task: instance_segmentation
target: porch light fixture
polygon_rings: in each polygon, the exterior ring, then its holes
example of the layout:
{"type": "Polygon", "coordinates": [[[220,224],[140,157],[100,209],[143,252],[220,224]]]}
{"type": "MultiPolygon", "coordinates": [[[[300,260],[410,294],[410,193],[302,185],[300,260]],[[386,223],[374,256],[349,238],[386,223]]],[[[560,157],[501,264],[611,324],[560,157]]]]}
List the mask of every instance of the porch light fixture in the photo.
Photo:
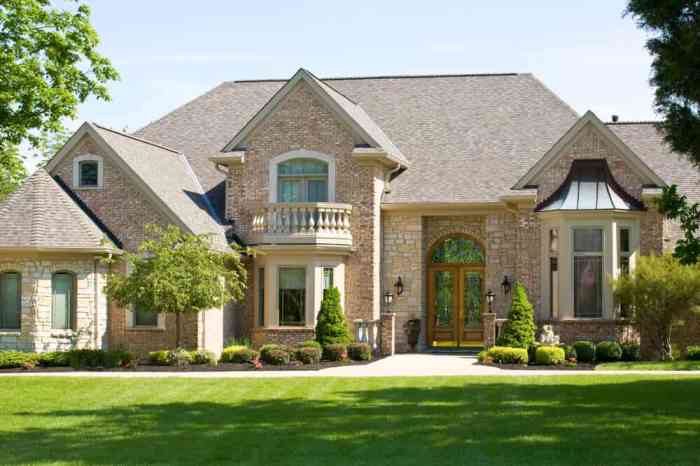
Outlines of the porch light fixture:
{"type": "Polygon", "coordinates": [[[384,294],[384,304],[387,306],[391,305],[393,301],[393,295],[390,291],[386,291],[384,294]]]}
{"type": "Polygon", "coordinates": [[[404,286],[402,280],[400,276],[398,276],[398,278],[394,285],[394,289],[397,296],[401,296],[402,295],[404,290],[404,286]]]}
{"type": "Polygon", "coordinates": [[[503,294],[506,295],[510,293],[512,286],[512,284],[507,275],[504,275],[503,282],[502,280],[501,286],[503,290],[503,294]]]}
{"type": "Polygon", "coordinates": [[[486,295],[486,297],[489,309],[489,313],[492,313],[492,306],[495,296],[495,295],[491,289],[489,289],[486,295]]]}

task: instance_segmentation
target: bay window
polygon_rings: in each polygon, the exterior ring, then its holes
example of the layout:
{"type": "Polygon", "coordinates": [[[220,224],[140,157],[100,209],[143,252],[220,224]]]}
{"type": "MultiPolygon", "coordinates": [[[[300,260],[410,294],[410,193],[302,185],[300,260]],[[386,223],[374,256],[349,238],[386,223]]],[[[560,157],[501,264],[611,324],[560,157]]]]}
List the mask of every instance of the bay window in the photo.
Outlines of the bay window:
{"type": "Polygon", "coordinates": [[[593,318],[602,317],[603,313],[603,228],[575,228],[573,232],[573,273],[574,309],[574,317],[593,318]]]}
{"type": "Polygon", "coordinates": [[[278,301],[279,313],[279,326],[301,326],[305,325],[306,281],[306,268],[299,268],[285,267],[279,269],[278,281],[279,295],[278,301]]]}

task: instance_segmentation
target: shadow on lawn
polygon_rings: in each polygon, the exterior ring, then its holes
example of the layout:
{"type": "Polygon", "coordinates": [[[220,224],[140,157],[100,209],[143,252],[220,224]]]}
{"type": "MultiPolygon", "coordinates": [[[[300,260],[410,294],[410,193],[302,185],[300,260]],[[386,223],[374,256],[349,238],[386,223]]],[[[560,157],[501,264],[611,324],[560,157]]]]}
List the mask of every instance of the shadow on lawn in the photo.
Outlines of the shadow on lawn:
{"type": "Polygon", "coordinates": [[[532,383],[518,384],[483,381],[420,388],[420,383],[398,382],[387,388],[323,392],[325,398],[277,399],[131,405],[93,410],[57,410],[44,413],[7,413],[14,416],[32,416],[43,426],[0,435],[3,464],[61,461],[89,464],[139,463],[144,464],[324,464],[394,464],[399,465],[456,464],[697,464],[700,453],[700,379],[653,380],[591,384],[540,384],[533,378],[532,383]]]}

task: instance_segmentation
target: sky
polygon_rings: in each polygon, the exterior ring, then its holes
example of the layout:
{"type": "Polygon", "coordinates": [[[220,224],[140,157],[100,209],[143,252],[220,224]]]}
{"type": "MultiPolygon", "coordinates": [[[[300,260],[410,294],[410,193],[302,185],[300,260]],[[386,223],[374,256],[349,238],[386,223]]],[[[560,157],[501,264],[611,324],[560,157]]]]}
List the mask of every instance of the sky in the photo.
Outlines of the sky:
{"type": "MultiPolygon", "coordinates": [[[[89,100],[80,105],[78,119],[64,122],[72,130],[85,121],[93,121],[116,129],[134,131],[221,83],[230,79],[289,78],[302,66],[320,77],[412,74],[529,72],[534,74],[580,114],[590,109],[606,122],[614,113],[624,120],[658,119],[653,110],[653,90],[649,84],[651,58],[644,47],[646,33],[638,29],[632,18],[623,16],[626,0],[552,1],[394,0],[310,1],[139,0],[90,0],[93,24],[101,39],[99,51],[110,59],[121,75],[120,81],[110,84],[111,102],[89,100]]],[[[33,170],[34,159],[28,158],[28,167],[33,170]]]]}

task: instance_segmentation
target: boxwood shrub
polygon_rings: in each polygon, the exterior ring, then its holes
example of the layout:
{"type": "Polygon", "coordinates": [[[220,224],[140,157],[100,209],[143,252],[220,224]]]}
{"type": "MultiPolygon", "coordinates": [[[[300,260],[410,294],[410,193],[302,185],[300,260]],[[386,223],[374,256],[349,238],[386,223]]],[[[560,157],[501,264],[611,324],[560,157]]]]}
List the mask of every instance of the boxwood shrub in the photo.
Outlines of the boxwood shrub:
{"type": "Polygon", "coordinates": [[[240,364],[245,363],[254,363],[260,356],[258,352],[252,349],[240,346],[233,346],[224,349],[221,355],[220,362],[225,363],[236,363],[240,364]]]}
{"type": "Polygon", "coordinates": [[[554,346],[539,346],[536,351],[536,364],[541,365],[555,365],[562,364],[565,360],[566,355],[564,349],[560,347],[554,346]]]}
{"type": "Polygon", "coordinates": [[[274,365],[285,365],[289,364],[290,360],[290,353],[282,349],[270,349],[264,353],[263,361],[269,364],[274,365]]]}
{"type": "Polygon", "coordinates": [[[49,352],[38,354],[38,362],[40,366],[45,367],[66,367],[70,366],[70,356],[69,352],[62,352],[57,351],[53,352],[49,352]]]}
{"type": "Polygon", "coordinates": [[[640,345],[636,343],[621,343],[622,354],[621,359],[628,362],[639,361],[641,360],[640,345]]]}
{"type": "Polygon", "coordinates": [[[622,349],[619,343],[615,341],[602,341],[597,344],[596,349],[596,361],[601,362],[612,362],[621,360],[622,356],[622,349]]]}
{"type": "Polygon", "coordinates": [[[320,363],[322,353],[321,349],[314,347],[310,346],[308,347],[302,347],[296,350],[296,359],[304,364],[314,364],[316,365],[320,363]]]}
{"type": "Polygon", "coordinates": [[[0,351],[0,369],[29,368],[35,367],[38,361],[38,355],[34,353],[15,351],[0,351]]]}
{"type": "Polygon", "coordinates": [[[372,359],[372,351],[370,346],[366,343],[352,343],[348,345],[347,350],[349,358],[356,361],[368,361],[372,359]]]}
{"type": "Polygon", "coordinates": [[[495,363],[506,364],[527,364],[529,360],[528,354],[528,350],[521,348],[502,347],[496,346],[487,350],[483,357],[483,361],[491,361],[495,363]]]}
{"type": "Polygon", "coordinates": [[[347,346],[344,344],[336,343],[334,344],[328,344],[323,347],[323,358],[329,361],[341,361],[347,359],[348,354],[347,350],[347,346]]]}
{"type": "Polygon", "coordinates": [[[279,350],[285,351],[285,352],[289,353],[290,351],[288,347],[283,345],[275,344],[265,344],[259,350],[260,354],[260,358],[265,362],[268,357],[268,353],[272,351],[279,350]]]}
{"type": "Polygon", "coordinates": [[[85,349],[69,350],[68,355],[70,366],[76,369],[105,368],[126,367],[134,364],[136,360],[135,356],[127,351],[117,350],[104,351],[104,350],[85,349]]]}
{"type": "Polygon", "coordinates": [[[577,359],[577,355],[576,350],[573,345],[561,344],[558,346],[563,349],[565,354],[565,359],[568,361],[576,361],[577,359]]]}
{"type": "Polygon", "coordinates": [[[596,358],[596,347],[594,343],[590,341],[578,341],[573,345],[577,355],[577,361],[581,363],[593,363],[596,358]]]}
{"type": "Polygon", "coordinates": [[[691,360],[700,361],[700,345],[695,345],[693,346],[688,346],[686,352],[687,356],[686,356],[688,360],[691,360]]]}
{"type": "Polygon", "coordinates": [[[168,350],[162,350],[158,351],[148,352],[148,359],[150,364],[160,366],[165,366],[172,365],[174,362],[172,358],[172,352],[168,350]]]}

